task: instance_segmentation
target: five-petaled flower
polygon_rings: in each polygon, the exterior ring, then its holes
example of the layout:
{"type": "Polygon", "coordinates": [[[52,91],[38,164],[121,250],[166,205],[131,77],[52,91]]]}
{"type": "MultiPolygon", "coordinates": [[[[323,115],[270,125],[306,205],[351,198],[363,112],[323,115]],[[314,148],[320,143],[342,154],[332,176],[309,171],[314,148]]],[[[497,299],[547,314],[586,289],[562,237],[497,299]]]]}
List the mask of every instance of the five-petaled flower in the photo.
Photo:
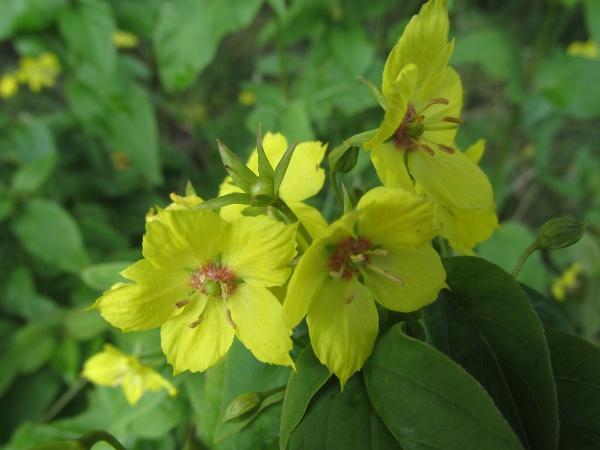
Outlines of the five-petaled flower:
{"type": "Polygon", "coordinates": [[[418,16],[412,18],[398,42],[391,52],[384,67],[382,86],[386,109],[383,121],[370,140],[364,142],[364,149],[371,150],[371,158],[381,180],[386,187],[410,188],[412,183],[405,166],[405,156],[409,172],[422,186],[427,195],[443,205],[467,209],[490,209],[494,208],[491,186],[484,173],[467,157],[452,146],[458,125],[463,122],[459,118],[462,106],[462,86],[458,74],[447,64],[453,49],[453,42],[448,42],[449,23],[445,0],[432,0],[423,6],[418,16]]]}
{"type": "Polygon", "coordinates": [[[440,230],[435,203],[401,189],[391,189],[380,187],[370,191],[359,201],[356,212],[348,213],[328,227],[322,236],[315,241],[301,258],[290,280],[283,308],[287,325],[295,327],[306,314],[313,349],[319,360],[338,376],[343,387],[348,378],[361,367],[372,351],[378,332],[378,313],[373,299],[390,310],[405,312],[414,311],[434,301],[440,289],[445,286],[445,273],[438,254],[427,244],[440,230]]]}
{"type": "Polygon", "coordinates": [[[137,357],[123,353],[110,344],[105,344],[102,352],[96,354],[85,362],[82,375],[95,384],[103,386],[116,386],[121,385],[128,403],[134,405],[138,402],[144,393],[149,390],[155,392],[162,388],[166,389],[170,396],[176,395],[177,389],[149,366],[141,364],[137,357]]]}
{"type": "Polygon", "coordinates": [[[295,255],[295,240],[296,226],[282,224],[264,216],[239,218],[228,223],[215,213],[201,210],[159,210],[157,219],[146,223],[147,231],[143,240],[143,259],[122,272],[123,276],[136,282],[119,286],[104,293],[92,307],[99,309],[103,317],[113,325],[126,331],[148,329],[160,326],[162,347],[175,373],[187,370],[203,371],[217,363],[228,351],[235,335],[260,361],[274,364],[294,366],[288,352],[292,349],[291,330],[283,321],[281,304],[267,287],[282,286],[287,280],[291,271],[288,265],[295,255]]]}

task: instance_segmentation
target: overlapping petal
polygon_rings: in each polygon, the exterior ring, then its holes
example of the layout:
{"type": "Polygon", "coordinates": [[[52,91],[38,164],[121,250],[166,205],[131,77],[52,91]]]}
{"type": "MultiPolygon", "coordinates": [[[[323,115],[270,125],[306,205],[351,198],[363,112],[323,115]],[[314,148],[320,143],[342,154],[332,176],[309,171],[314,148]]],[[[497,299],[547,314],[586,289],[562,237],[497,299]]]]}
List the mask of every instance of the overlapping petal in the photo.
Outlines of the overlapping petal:
{"type": "MultiPolygon", "coordinates": [[[[297,202],[302,201],[317,194],[322,189],[325,179],[325,175],[324,171],[320,166],[326,151],[327,145],[317,141],[299,143],[295,149],[284,178],[280,188],[280,196],[287,202],[297,202]]],[[[273,165],[277,164],[281,158],[276,161],[270,160],[273,165]]]]}
{"type": "Polygon", "coordinates": [[[459,250],[470,249],[491,237],[494,231],[500,227],[496,213],[493,209],[489,210],[480,209],[470,210],[442,206],[438,210],[438,215],[443,225],[440,235],[447,240],[452,248],[459,250]]]}
{"type": "Polygon", "coordinates": [[[401,151],[391,142],[385,142],[374,147],[370,152],[371,160],[383,185],[390,188],[402,188],[408,190],[412,190],[413,184],[406,167],[404,158],[405,152],[401,151]]]}

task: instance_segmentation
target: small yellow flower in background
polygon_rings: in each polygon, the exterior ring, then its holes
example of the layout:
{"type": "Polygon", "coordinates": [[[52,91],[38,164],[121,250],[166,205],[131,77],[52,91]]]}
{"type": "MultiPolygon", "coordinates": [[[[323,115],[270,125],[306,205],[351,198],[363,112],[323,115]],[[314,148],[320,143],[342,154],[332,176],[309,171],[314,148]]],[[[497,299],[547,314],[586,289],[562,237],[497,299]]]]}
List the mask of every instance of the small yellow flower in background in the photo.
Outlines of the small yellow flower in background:
{"type": "Polygon", "coordinates": [[[28,84],[30,91],[37,93],[44,87],[51,87],[55,85],[56,79],[61,71],[60,65],[56,54],[46,52],[36,58],[30,57],[24,57],[19,60],[19,68],[15,75],[19,82],[28,84]]]}
{"type": "Polygon", "coordinates": [[[131,33],[120,30],[116,30],[113,35],[113,41],[116,48],[134,48],[138,45],[139,41],[137,36],[131,33]]]}
{"type": "MultiPolygon", "coordinates": [[[[300,142],[294,152],[279,191],[279,195],[299,219],[313,237],[317,236],[328,226],[319,210],[304,203],[306,199],[316,195],[321,189],[325,180],[324,170],[320,168],[327,146],[318,141],[300,142]]],[[[279,133],[274,134],[269,132],[262,139],[264,150],[272,166],[276,167],[288,148],[288,143],[285,137],[279,133]]],[[[248,206],[240,205],[230,205],[221,209],[221,216],[228,220],[242,216],[242,212],[248,206]]],[[[235,186],[228,176],[219,188],[219,196],[242,191],[239,187],[235,186]]],[[[258,154],[255,149],[248,160],[247,165],[254,173],[258,174],[258,154]]],[[[274,210],[269,212],[275,214],[274,210]]]]}
{"type": "Polygon", "coordinates": [[[128,403],[132,405],[136,404],[145,392],[149,390],[155,392],[165,387],[171,397],[176,395],[177,389],[169,382],[151,368],[140,363],[137,357],[125,354],[110,344],[105,344],[102,352],[91,357],[85,362],[82,376],[95,384],[103,386],[116,386],[121,385],[128,403]]]}
{"type": "Polygon", "coordinates": [[[245,106],[250,106],[255,104],[257,100],[257,97],[255,93],[249,90],[242,90],[238,95],[238,99],[239,103],[245,106]]]}
{"type": "Polygon", "coordinates": [[[18,83],[15,74],[4,74],[0,79],[0,97],[4,98],[4,99],[12,97],[18,92],[18,83]]]}
{"type": "Polygon", "coordinates": [[[579,263],[574,263],[562,274],[560,278],[553,283],[551,290],[553,295],[557,300],[562,301],[566,299],[568,292],[573,290],[577,288],[579,284],[578,277],[581,272],[583,268],[583,265],[579,263]]]}
{"type": "Polygon", "coordinates": [[[123,277],[135,281],[104,293],[91,308],[98,308],[102,316],[114,326],[126,331],[145,330],[161,326],[162,348],[176,374],[186,370],[203,371],[217,363],[228,351],[235,336],[261,361],[273,364],[294,366],[288,352],[292,349],[291,330],[283,321],[281,303],[267,288],[284,285],[292,270],[287,266],[296,254],[295,234],[297,226],[275,222],[266,216],[244,217],[228,222],[215,213],[202,210],[159,210],[157,220],[148,221],[142,247],[145,258],[122,272],[123,277]]]}
{"type": "Polygon", "coordinates": [[[371,159],[382,182],[386,187],[411,189],[412,183],[405,164],[405,155],[410,174],[420,183],[429,197],[446,206],[468,209],[490,209],[494,207],[491,186],[484,173],[464,154],[452,147],[460,119],[463,91],[458,73],[446,66],[453,50],[454,42],[448,42],[449,21],[445,0],[431,0],[423,6],[418,16],[413,17],[386,61],[382,82],[382,93],[386,100],[384,119],[372,138],[364,143],[364,148],[371,151],[371,159]]]}
{"type": "Polygon", "coordinates": [[[577,41],[573,42],[568,46],[567,51],[568,56],[581,56],[590,59],[600,59],[600,51],[597,45],[594,41],[590,40],[585,42],[577,41]]]}
{"type": "Polygon", "coordinates": [[[445,272],[439,256],[428,243],[441,228],[436,217],[436,203],[403,190],[380,187],[370,191],[361,198],[356,211],[345,215],[331,225],[308,249],[301,258],[289,282],[283,309],[285,319],[290,327],[294,327],[306,316],[313,348],[318,359],[338,376],[343,387],[350,376],[361,368],[372,351],[378,332],[378,315],[374,300],[390,310],[405,312],[411,312],[433,302],[445,284],[445,272]]]}

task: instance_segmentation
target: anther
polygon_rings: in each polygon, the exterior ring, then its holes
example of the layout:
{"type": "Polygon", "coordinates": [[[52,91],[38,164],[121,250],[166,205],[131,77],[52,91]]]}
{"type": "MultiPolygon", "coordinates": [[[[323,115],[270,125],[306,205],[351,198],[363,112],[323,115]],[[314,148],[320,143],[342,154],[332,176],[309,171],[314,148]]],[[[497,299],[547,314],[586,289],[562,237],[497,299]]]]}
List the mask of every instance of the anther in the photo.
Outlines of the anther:
{"type": "Polygon", "coordinates": [[[357,294],[357,292],[355,289],[348,297],[345,301],[345,304],[349,304],[353,301],[357,294]]]}
{"type": "Polygon", "coordinates": [[[376,249],[372,251],[373,256],[374,255],[381,256],[387,256],[389,255],[389,251],[384,249],[376,249]]]}
{"type": "Polygon", "coordinates": [[[396,276],[377,267],[372,265],[370,265],[366,267],[366,268],[385,277],[401,286],[405,285],[404,284],[403,280],[396,276]]]}
{"type": "Polygon", "coordinates": [[[228,323],[235,331],[236,327],[236,326],[233,321],[231,316],[231,312],[226,306],[225,312],[225,316],[228,323]]]}
{"type": "Polygon", "coordinates": [[[463,124],[464,122],[460,118],[452,117],[444,117],[441,121],[448,122],[459,124],[463,124]]]}
{"type": "Polygon", "coordinates": [[[431,156],[434,156],[435,154],[435,153],[432,148],[425,144],[420,143],[421,148],[427,153],[431,156]]]}
{"type": "Polygon", "coordinates": [[[188,323],[188,328],[193,329],[197,327],[203,320],[203,318],[199,318],[199,319],[189,324],[188,323]]]}
{"type": "Polygon", "coordinates": [[[430,100],[429,99],[428,106],[430,106],[436,104],[440,104],[447,105],[449,104],[449,100],[445,98],[439,97],[441,98],[434,98],[430,100]]]}
{"type": "Polygon", "coordinates": [[[187,298],[182,300],[181,300],[173,304],[174,309],[180,309],[189,304],[190,300],[187,298]]]}
{"type": "Polygon", "coordinates": [[[453,154],[455,153],[455,149],[451,147],[442,144],[438,144],[439,149],[449,154],[453,154]]]}
{"type": "Polygon", "coordinates": [[[343,274],[343,272],[341,271],[330,271],[330,273],[329,273],[332,278],[341,278],[343,274]]]}
{"type": "Polygon", "coordinates": [[[362,254],[353,254],[349,256],[352,262],[357,263],[361,262],[365,260],[365,258],[364,254],[360,253],[362,254]]]}

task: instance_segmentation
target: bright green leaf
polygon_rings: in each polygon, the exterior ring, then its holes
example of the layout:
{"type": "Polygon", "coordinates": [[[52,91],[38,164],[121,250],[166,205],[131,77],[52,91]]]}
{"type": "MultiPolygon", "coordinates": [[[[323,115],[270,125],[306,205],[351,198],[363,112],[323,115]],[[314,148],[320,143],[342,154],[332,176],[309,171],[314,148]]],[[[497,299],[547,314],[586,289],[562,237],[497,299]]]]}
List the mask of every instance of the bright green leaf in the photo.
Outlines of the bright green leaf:
{"type": "Polygon", "coordinates": [[[127,282],[127,280],[119,274],[122,271],[134,263],[130,262],[110,262],[108,263],[104,263],[92,265],[85,268],[80,275],[83,281],[91,288],[103,292],[109,290],[114,283],[121,282],[127,282]]]}
{"type": "Polygon", "coordinates": [[[58,161],[58,155],[55,153],[50,153],[42,157],[19,168],[13,176],[12,183],[12,188],[19,193],[32,193],[39,189],[42,185],[51,175],[58,161]]]}

